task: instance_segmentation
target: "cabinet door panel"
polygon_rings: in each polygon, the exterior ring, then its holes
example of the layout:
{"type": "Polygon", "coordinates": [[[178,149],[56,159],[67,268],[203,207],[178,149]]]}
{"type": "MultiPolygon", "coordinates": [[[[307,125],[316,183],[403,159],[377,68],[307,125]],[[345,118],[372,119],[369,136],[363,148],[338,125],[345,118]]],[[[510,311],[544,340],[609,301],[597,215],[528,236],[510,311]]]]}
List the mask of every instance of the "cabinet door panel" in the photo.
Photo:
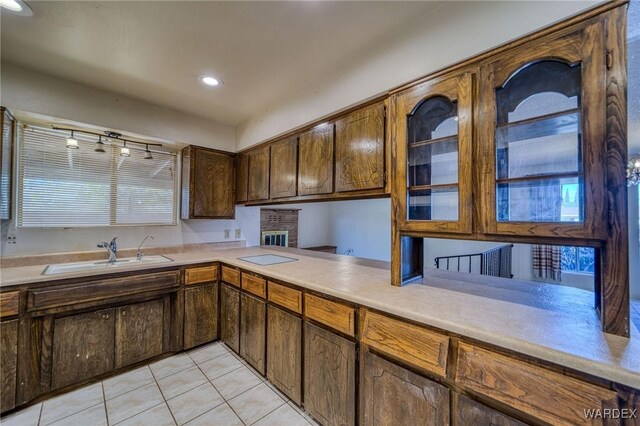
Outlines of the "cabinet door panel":
{"type": "Polygon", "coordinates": [[[307,132],[301,134],[299,138],[298,195],[326,194],[333,192],[333,149],[334,145],[333,130],[333,126],[326,124],[318,126],[307,132]]]}
{"type": "Polygon", "coordinates": [[[193,217],[226,217],[233,218],[235,209],[234,200],[235,187],[234,158],[230,155],[195,148],[195,166],[192,177],[194,181],[193,190],[193,217]]]}
{"type": "Polygon", "coordinates": [[[185,302],[184,343],[185,350],[217,339],[218,315],[218,284],[213,284],[190,288],[185,290],[185,302]]]}
{"type": "Polygon", "coordinates": [[[490,408],[482,404],[462,395],[458,395],[457,398],[456,412],[457,424],[461,425],[476,426],[483,426],[487,425],[498,426],[524,426],[525,424],[511,417],[490,408]]]}
{"type": "Polygon", "coordinates": [[[340,192],[380,188],[384,188],[384,151],[385,147],[384,132],[384,106],[382,102],[354,112],[335,122],[336,164],[336,191],[340,192]]]}
{"type": "Polygon", "coordinates": [[[305,322],[304,327],[305,338],[304,361],[304,407],[308,412],[326,426],[354,425],[355,421],[355,344],[352,342],[311,324],[305,322]]]}
{"type": "Polygon", "coordinates": [[[239,291],[225,284],[221,285],[221,301],[220,305],[221,313],[221,331],[220,329],[221,338],[227,345],[237,353],[239,352],[240,344],[239,316],[240,312],[240,295],[239,291]]]}
{"type": "Polygon", "coordinates": [[[363,424],[376,426],[389,425],[419,424],[424,425],[449,425],[449,390],[445,387],[379,357],[369,352],[365,352],[363,361],[361,365],[361,381],[360,404],[363,424]]]}
{"type": "Polygon", "coordinates": [[[0,392],[1,396],[0,401],[0,412],[4,412],[15,407],[16,397],[17,352],[18,338],[18,320],[13,320],[0,323],[0,357],[1,361],[0,366],[0,392]]]}
{"type": "Polygon", "coordinates": [[[262,301],[246,294],[242,294],[241,301],[241,337],[240,352],[241,356],[261,374],[265,374],[265,358],[266,344],[265,340],[266,324],[266,304],[262,301]]]}
{"type": "Polygon", "coordinates": [[[247,154],[241,154],[236,157],[236,202],[246,202],[248,194],[248,161],[249,159],[247,154]]]}
{"type": "Polygon", "coordinates": [[[297,137],[293,137],[274,143],[271,147],[270,193],[270,198],[275,198],[292,197],[296,195],[297,146],[297,137]]]}
{"type": "Polygon", "coordinates": [[[301,370],[302,356],[302,320],[273,306],[268,306],[267,355],[267,376],[270,381],[297,404],[301,404],[302,374],[301,370]]]}
{"type": "Polygon", "coordinates": [[[160,355],[163,351],[163,344],[164,304],[162,299],[116,308],[116,316],[115,331],[116,335],[115,348],[115,369],[119,368],[160,355]]]}
{"type": "Polygon", "coordinates": [[[248,152],[249,160],[248,189],[248,201],[265,200],[269,198],[269,185],[270,153],[270,146],[255,149],[248,152]]]}
{"type": "Polygon", "coordinates": [[[114,339],[115,325],[113,308],[60,318],[54,321],[53,342],[52,379],[51,390],[56,389],[111,371],[114,365],[114,339]]]}

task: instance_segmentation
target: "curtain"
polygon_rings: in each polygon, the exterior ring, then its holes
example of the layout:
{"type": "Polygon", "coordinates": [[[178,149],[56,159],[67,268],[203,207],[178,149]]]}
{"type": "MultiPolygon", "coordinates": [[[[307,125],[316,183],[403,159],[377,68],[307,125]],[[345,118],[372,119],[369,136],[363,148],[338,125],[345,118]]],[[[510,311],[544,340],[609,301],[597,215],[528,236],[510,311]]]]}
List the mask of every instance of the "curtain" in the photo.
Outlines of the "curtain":
{"type": "MultiPolygon", "coordinates": [[[[559,182],[555,181],[547,185],[533,186],[529,188],[530,198],[530,210],[531,216],[535,221],[542,222],[559,222],[561,219],[562,195],[562,188],[559,182]]],[[[561,246],[547,245],[532,245],[532,259],[533,277],[539,279],[561,281],[561,246]]]]}

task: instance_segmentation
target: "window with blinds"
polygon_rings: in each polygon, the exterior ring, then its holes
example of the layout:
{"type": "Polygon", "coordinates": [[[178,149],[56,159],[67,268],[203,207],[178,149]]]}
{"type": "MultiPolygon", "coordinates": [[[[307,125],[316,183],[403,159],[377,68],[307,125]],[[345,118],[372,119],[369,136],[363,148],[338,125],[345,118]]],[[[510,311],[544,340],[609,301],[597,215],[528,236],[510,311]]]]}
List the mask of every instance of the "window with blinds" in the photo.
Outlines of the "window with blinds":
{"type": "Polygon", "coordinates": [[[177,171],[177,157],[175,153],[153,152],[153,159],[144,159],[144,150],[137,150],[130,146],[131,157],[120,157],[120,144],[105,144],[105,153],[94,152],[96,139],[76,133],[79,149],[66,149],[66,140],[70,133],[43,127],[19,124],[18,191],[18,227],[88,227],[130,225],[176,225],[177,171]]]}

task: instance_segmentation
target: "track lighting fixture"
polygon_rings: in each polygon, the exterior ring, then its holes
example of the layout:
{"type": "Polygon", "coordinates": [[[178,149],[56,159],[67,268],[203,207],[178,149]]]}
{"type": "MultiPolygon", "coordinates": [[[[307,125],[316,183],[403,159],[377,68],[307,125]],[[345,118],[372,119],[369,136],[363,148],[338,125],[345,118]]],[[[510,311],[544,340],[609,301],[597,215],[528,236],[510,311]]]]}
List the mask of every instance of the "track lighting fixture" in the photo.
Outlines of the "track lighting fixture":
{"type": "Polygon", "coordinates": [[[153,155],[149,148],[151,146],[156,146],[161,147],[163,144],[143,141],[137,141],[123,138],[122,134],[112,131],[107,131],[99,133],[83,130],[52,126],[54,130],[66,131],[70,132],[70,136],[67,138],[66,147],[69,149],[79,149],[78,141],[75,137],[75,132],[91,135],[98,136],[98,140],[95,144],[94,152],[102,153],[106,152],[105,144],[102,139],[103,136],[110,140],[110,145],[116,148],[121,142],[120,156],[125,157],[131,157],[130,144],[134,144],[134,150],[143,151],[142,148],[136,148],[135,145],[144,145],[144,159],[153,159],[153,155]]]}
{"type": "Polygon", "coordinates": [[[144,159],[153,159],[153,157],[151,151],[149,149],[147,144],[146,147],[144,156],[144,159]]]}
{"type": "Polygon", "coordinates": [[[120,151],[120,156],[125,157],[129,157],[130,155],[130,151],[126,144],[128,143],[124,142],[124,144],[120,151]]]}
{"type": "Polygon", "coordinates": [[[74,132],[75,131],[71,130],[71,135],[68,139],[67,137],[66,146],[69,149],[77,149],[79,148],[77,139],[74,136],[74,132]]]}
{"type": "Polygon", "coordinates": [[[96,152],[101,153],[105,153],[104,144],[102,141],[102,136],[99,136],[99,139],[97,143],[96,141],[96,146],[94,150],[96,152]]]}

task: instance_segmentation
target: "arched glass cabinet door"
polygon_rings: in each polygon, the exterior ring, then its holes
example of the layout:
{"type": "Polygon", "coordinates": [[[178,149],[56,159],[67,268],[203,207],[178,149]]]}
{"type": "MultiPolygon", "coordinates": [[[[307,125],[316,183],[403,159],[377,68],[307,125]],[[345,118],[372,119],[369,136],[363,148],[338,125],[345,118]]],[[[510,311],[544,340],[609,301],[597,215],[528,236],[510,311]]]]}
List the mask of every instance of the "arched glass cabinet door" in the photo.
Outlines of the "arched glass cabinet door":
{"type": "Polygon", "coordinates": [[[467,73],[418,85],[397,95],[395,106],[395,121],[397,125],[394,136],[396,155],[394,178],[399,181],[392,198],[396,208],[396,223],[399,229],[409,231],[471,233],[471,135],[472,129],[471,76],[467,73]]]}
{"type": "Polygon", "coordinates": [[[605,183],[603,178],[604,140],[604,82],[605,65],[604,48],[597,50],[597,45],[603,43],[601,35],[583,29],[562,39],[533,43],[504,55],[482,67],[481,72],[483,76],[481,87],[482,108],[480,117],[482,156],[486,166],[482,184],[484,232],[489,233],[554,237],[603,238],[604,198],[605,183]]]}

